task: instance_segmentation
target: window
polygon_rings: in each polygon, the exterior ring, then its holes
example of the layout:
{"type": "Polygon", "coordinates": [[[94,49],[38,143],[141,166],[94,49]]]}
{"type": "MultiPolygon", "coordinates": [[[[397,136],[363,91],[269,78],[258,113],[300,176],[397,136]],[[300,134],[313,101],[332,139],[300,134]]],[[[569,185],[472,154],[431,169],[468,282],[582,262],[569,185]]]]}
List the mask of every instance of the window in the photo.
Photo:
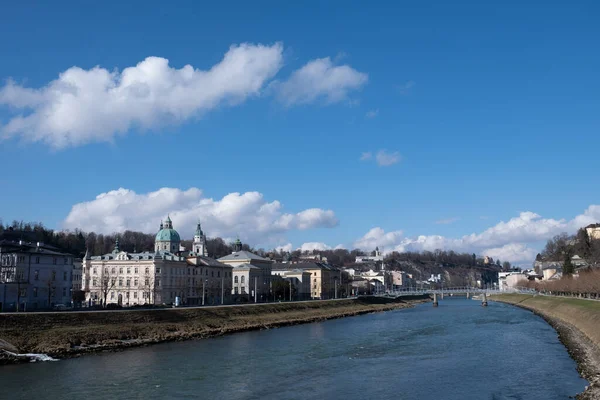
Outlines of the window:
{"type": "Polygon", "coordinates": [[[157,267],[156,269],[156,273],[159,274],[161,273],[161,271],[160,267],[157,267]]]}
{"type": "Polygon", "coordinates": [[[104,273],[107,274],[109,273],[109,269],[107,267],[104,269],[104,273]]]}
{"type": "Polygon", "coordinates": [[[130,297],[130,293],[128,292],[126,292],[126,296],[128,300],[130,297]]]}
{"type": "Polygon", "coordinates": [[[126,281],[126,286],[129,287],[131,283],[131,280],[128,278],[126,281]]]}
{"type": "Polygon", "coordinates": [[[160,287],[160,279],[157,279],[156,282],[156,286],[159,287],[160,287]]]}
{"type": "Polygon", "coordinates": [[[137,299],[137,294],[139,293],[135,292],[133,294],[134,299],[137,299]]]}
{"type": "Polygon", "coordinates": [[[244,284],[245,282],[245,276],[242,276],[241,279],[241,283],[244,284]]]}
{"type": "Polygon", "coordinates": [[[130,274],[131,272],[131,268],[129,267],[127,267],[127,274],[130,274]]]}
{"type": "Polygon", "coordinates": [[[138,279],[134,279],[134,286],[138,286],[138,279]]]}
{"type": "Polygon", "coordinates": [[[211,271],[211,277],[214,277],[214,271],[211,271]]]}
{"type": "Polygon", "coordinates": [[[114,297],[114,292],[111,292],[110,294],[110,298],[113,299],[114,299],[115,295],[114,297]]]}
{"type": "Polygon", "coordinates": [[[66,297],[67,293],[67,288],[65,287],[63,287],[63,297],[66,297]]]}
{"type": "Polygon", "coordinates": [[[37,280],[35,281],[39,280],[39,270],[35,270],[34,273],[34,280],[37,280]]]}
{"type": "Polygon", "coordinates": [[[35,262],[37,264],[41,263],[40,262],[40,257],[36,257],[35,262]]]}
{"type": "Polygon", "coordinates": [[[111,270],[111,273],[114,274],[116,273],[116,269],[114,266],[111,270]]]}
{"type": "Polygon", "coordinates": [[[137,274],[138,273],[138,269],[136,266],[134,269],[134,273],[137,274]]]}
{"type": "Polygon", "coordinates": [[[315,277],[314,282],[315,283],[317,283],[317,279],[315,277]]]}
{"type": "Polygon", "coordinates": [[[145,269],[145,273],[148,274],[149,274],[149,269],[147,266],[145,269]]]}
{"type": "Polygon", "coordinates": [[[66,281],[67,281],[67,273],[65,270],[63,273],[63,280],[66,281]]]}
{"type": "Polygon", "coordinates": [[[207,268],[206,273],[205,275],[208,276],[208,272],[209,272],[207,268]]]}
{"type": "Polygon", "coordinates": [[[92,283],[93,286],[96,286],[97,285],[97,281],[96,278],[93,278],[92,283]]]}
{"type": "Polygon", "coordinates": [[[119,278],[118,284],[119,286],[123,286],[123,279],[121,278],[119,278]]]}
{"type": "Polygon", "coordinates": [[[188,268],[188,276],[190,273],[190,268],[188,268]]]}
{"type": "Polygon", "coordinates": [[[237,296],[238,292],[238,287],[235,287],[234,290],[234,292],[237,296]]]}
{"type": "Polygon", "coordinates": [[[20,297],[26,297],[27,295],[27,290],[26,288],[22,288],[21,290],[20,288],[20,297]]]}
{"type": "Polygon", "coordinates": [[[220,271],[217,271],[217,277],[220,277],[220,271]]]}
{"type": "Polygon", "coordinates": [[[145,278],[145,286],[149,286],[150,284],[149,279],[147,278],[145,278]]]}
{"type": "Polygon", "coordinates": [[[243,285],[241,288],[241,293],[243,294],[247,293],[245,292],[245,288],[243,285]]]}
{"type": "Polygon", "coordinates": [[[121,266],[119,269],[119,273],[122,274],[123,273],[123,269],[121,266]]]}
{"type": "Polygon", "coordinates": [[[38,289],[39,288],[35,287],[33,289],[33,297],[37,297],[38,293],[38,289]]]}
{"type": "Polygon", "coordinates": [[[51,277],[52,275],[52,281],[55,281],[56,279],[56,271],[52,271],[51,277]]]}

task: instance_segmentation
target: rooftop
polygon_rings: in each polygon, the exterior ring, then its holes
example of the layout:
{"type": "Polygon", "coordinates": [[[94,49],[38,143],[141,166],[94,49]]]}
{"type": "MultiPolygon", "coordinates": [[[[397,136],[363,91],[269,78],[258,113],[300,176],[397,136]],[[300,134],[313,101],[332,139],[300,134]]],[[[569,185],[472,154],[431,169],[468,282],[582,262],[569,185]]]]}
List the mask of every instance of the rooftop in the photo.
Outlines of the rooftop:
{"type": "Polygon", "coordinates": [[[243,251],[238,251],[226,256],[219,258],[218,261],[229,261],[248,260],[271,261],[271,260],[262,257],[255,254],[251,252],[242,250],[243,251]]]}

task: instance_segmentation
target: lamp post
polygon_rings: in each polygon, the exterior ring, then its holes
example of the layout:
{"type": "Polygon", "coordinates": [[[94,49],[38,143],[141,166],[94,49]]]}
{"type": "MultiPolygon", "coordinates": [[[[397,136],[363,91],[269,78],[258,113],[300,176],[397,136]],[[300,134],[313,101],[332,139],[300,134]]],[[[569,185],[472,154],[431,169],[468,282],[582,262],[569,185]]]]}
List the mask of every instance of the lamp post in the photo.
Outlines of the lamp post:
{"type": "Polygon", "coordinates": [[[222,265],[221,278],[221,305],[225,304],[224,303],[224,274],[225,276],[224,264],[222,265]]]}
{"type": "Polygon", "coordinates": [[[205,281],[203,278],[202,283],[202,304],[204,307],[205,303],[205,281]]]}

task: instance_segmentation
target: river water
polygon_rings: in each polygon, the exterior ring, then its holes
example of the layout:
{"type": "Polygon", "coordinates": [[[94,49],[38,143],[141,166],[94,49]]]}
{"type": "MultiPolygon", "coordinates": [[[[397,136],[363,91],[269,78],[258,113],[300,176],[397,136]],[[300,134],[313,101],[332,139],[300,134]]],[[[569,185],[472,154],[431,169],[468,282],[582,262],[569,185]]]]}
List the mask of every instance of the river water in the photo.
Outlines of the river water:
{"type": "Polygon", "coordinates": [[[527,311],[511,306],[492,302],[484,309],[478,301],[445,298],[436,309],[429,303],[413,308],[269,330],[241,333],[205,340],[163,344],[115,353],[107,353],[60,361],[0,367],[0,398],[5,399],[171,399],[461,399],[491,400],[510,399],[566,399],[583,390],[587,383],[577,374],[576,365],[558,339],[556,332],[540,318],[527,311]]]}

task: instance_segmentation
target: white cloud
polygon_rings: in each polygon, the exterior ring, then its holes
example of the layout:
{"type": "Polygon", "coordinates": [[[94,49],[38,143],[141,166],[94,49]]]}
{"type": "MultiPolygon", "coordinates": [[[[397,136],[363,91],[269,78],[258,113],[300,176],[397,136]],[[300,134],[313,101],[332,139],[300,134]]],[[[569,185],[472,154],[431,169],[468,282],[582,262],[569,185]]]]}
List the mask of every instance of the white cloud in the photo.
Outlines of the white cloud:
{"type": "Polygon", "coordinates": [[[123,134],[133,128],[150,131],[167,123],[180,123],[203,114],[222,105],[237,105],[252,96],[259,95],[264,86],[280,69],[283,63],[283,44],[277,43],[271,46],[247,44],[232,46],[219,63],[204,71],[187,65],[179,69],[171,67],[167,58],[149,57],[132,67],[125,68],[122,72],[108,70],[97,66],[88,70],[77,67],[72,67],[61,73],[57,79],[38,89],[26,88],[10,80],[0,91],[0,105],[7,105],[14,109],[23,110],[22,114],[14,116],[0,131],[1,137],[20,136],[27,141],[44,142],[55,148],[61,148],[93,142],[111,142],[116,134],[123,134]]]}
{"type": "Polygon", "coordinates": [[[405,83],[401,85],[398,86],[398,89],[401,94],[405,94],[409,93],[410,89],[416,85],[416,84],[414,81],[410,80],[405,83]]]}
{"type": "Polygon", "coordinates": [[[526,262],[534,260],[538,251],[521,243],[511,243],[497,248],[492,248],[483,250],[482,253],[493,258],[495,260],[500,260],[501,262],[508,261],[512,263],[517,263],[526,262]]]}
{"type": "Polygon", "coordinates": [[[369,118],[375,118],[379,113],[379,109],[375,109],[377,110],[371,110],[366,113],[366,117],[369,118]]]}
{"type": "Polygon", "coordinates": [[[176,188],[162,188],[154,192],[138,194],[131,190],[121,188],[97,196],[96,199],[74,205],[63,223],[64,228],[69,229],[79,228],[85,231],[94,231],[98,233],[121,232],[128,229],[150,233],[158,230],[159,222],[169,214],[175,227],[183,238],[191,238],[199,217],[208,236],[215,237],[232,238],[238,235],[243,240],[252,245],[266,244],[280,241],[285,233],[292,230],[304,230],[314,228],[329,228],[337,226],[338,221],[333,211],[314,208],[294,213],[286,213],[278,200],[267,202],[260,192],[231,193],[218,200],[204,197],[201,190],[193,188],[184,191],[176,188]]]}
{"type": "Polygon", "coordinates": [[[329,250],[332,248],[331,247],[322,242],[308,242],[302,244],[299,249],[303,252],[308,251],[308,252],[324,250],[329,250]]]}
{"type": "Polygon", "coordinates": [[[293,247],[291,243],[287,243],[287,244],[280,246],[278,246],[274,249],[278,252],[291,252],[293,249],[293,247]]]}
{"type": "Polygon", "coordinates": [[[315,101],[321,99],[327,104],[336,103],[347,99],[349,92],[357,90],[366,84],[368,80],[367,74],[359,72],[347,65],[335,66],[329,57],[316,59],[309,62],[299,69],[293,72],[289,79],[282,81],[278,81],[272,82],[271,87],[280,101],[287,106],[310,103],[315,101]]]}
{"type": "Polygon", "coordinates": [[[391,248],[399,242],[403,236],[403,231],[395,231],[386,233],[381,227],[377,227],[370,230],[362,237],[353,243],[354,248],[359,248],[365,250],[372,250],[376,247],[378,247],[386,249],[391,248]]]}
{"type": "Polygon", "coordinates": [[[380,149],[373,158],[373,152],[370,151],[361,153],[360,161],[365,161],[370,160],[374,158],[375,162],[381,167],[390,166],[397,163],[401,161],[401,156],[398,151],[390,152],[384,149],[380,149]]]}
{"type": "Polygon", "coordinates": [[[534,212],[523,212],[506,222],[501,222],[479,233],[475,233],[457,238],[450,238],[438,235],[422,235],[414,237],[404,237],[401,231],[386,232],[380,227],[373,228],[364,236],[354,243],[355,247],[365,250],[372,250],[376,245],[385,246],[385,251],[433,251],[437,249],[471,252],[483,255],[488,255],[503,260],[520,263],[528,263],[532,261],[539,249],[529,246],[536,245],[562,232],[573,233],[578,229],[591,223],[600,221],[600,205],[591,205],[584,212],[571,220],[544,218],[534,212]]]}
{"type": "Polygon", "coordinates": [[[390,166],[399,162],[401,159],[400,153],[396,151],[394,152],[387,152],[387,150],[380,150],[375,156],[377,164],[380,166],[390,166]]]}
{"type": "Polygon", "coordinates": [[[437,224],[451,224],[461,219],[458,217],[452,217],[451,218],[441,219],[434,222],[437,224]]]}
{"type": "Polygon", "coordinates": [[[363,152],[361,155],[360,160],[363,161],[370,160],[372,157],[372,153],[370,152],[363,152]]]}

